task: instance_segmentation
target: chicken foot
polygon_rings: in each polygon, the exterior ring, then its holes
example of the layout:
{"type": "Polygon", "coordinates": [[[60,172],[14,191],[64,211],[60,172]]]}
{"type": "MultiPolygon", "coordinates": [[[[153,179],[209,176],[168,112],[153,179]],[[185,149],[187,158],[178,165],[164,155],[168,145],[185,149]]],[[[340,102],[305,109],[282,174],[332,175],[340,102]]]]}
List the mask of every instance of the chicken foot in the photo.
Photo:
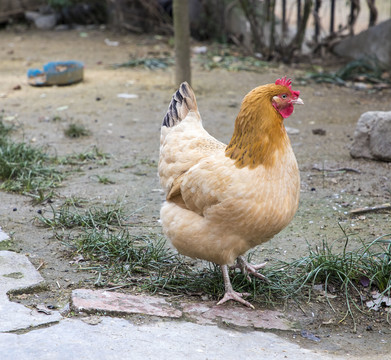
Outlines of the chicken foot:
{"type": "Polygon", "coordinates": [[[248,296],[251,294],[247,293],[239,293],[233,290],[233,289],[229,276],[228,270],[228,266],[226,265],[221,265],[221,266],[223,277],[225,288],[225,292],[224,296],[216,305],[220,305],[230,300],[236,301],[244,305],[253,309],[255,309],[253,305],[247,301],[243,299],[244,296],[248,296]]]}
{"type": "Polygon", "coordinates": [[[239,268],[242,272],[244,275],[245,273],[247,278],[251,283],[251,279],[249,275],[250,274],[258,278],[268,282],[269,280],[263,275],[256,270],[258,270],[264,267],[268,263],[266,262],[259,264],[254,264],[254,265],[246,261],[246,260],[243,256],[239,256],[237,259],[237,263],[230,268],[234,268],[233,269],[239,268]]]}

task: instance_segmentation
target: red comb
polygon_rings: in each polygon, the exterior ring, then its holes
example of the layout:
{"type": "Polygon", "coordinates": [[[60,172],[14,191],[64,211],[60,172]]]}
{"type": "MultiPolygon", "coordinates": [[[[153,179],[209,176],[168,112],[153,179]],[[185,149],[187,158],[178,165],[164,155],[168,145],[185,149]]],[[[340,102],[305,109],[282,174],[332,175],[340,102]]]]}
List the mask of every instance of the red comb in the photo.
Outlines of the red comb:
{"type": "Polygon", "coordinates": [[[284,78],[278,79],[276,80],[275,85],[280,85],[288,87],[292,92],[291,85],[291,79],[287,79],[286,75],[284,78]]]}
{"type": "Polygon", "coordinates": [[[299,97],[300,93],[300,91],[293,91],[291,87],[291,83],[292,83],[291,79],[287,79],[286,75],[284,78],[278,79],[276,80],[275,85],[281,85],[286,87],[289,88],[289,89],[295,97],[299,97]]]}

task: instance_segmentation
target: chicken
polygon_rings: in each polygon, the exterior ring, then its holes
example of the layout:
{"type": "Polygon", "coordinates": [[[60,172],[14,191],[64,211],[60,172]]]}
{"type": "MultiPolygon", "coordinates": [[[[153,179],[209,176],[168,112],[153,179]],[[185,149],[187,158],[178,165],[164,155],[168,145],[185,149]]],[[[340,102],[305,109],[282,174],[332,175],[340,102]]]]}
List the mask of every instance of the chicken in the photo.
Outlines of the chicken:
{"type": "Polygon", "coordinates": [[[230,142],[226,145],[212,137],[203,127],[194,92],[186,82],[181,84],[178,91],[174,94],[162,124],[159,162],[158,169],[161,185],[166,195],[166,200],[161,208],[160,219],[164,233],[179,253],[194,258],[207,260],[221,266],[225,288],[225,293],[218,305],[232,299],[250,307],[254,307],[242,297],[246,295],[234,291],[229,278],[229,265],[241,268],[243,272],[261,278],[265,277],[257,271],[266,264],[250,265],[243,255],[250,249],[269,240],[289,224],[298,208],[300,185],[300,180],[297,162],[282,121],[291,115],[295,104],[304,104],[299,96],[300,92],[291,90],[291,80],[285,77],[272,84],[257,87],[245,96],[235,123],[234,132],[230,142]]]}

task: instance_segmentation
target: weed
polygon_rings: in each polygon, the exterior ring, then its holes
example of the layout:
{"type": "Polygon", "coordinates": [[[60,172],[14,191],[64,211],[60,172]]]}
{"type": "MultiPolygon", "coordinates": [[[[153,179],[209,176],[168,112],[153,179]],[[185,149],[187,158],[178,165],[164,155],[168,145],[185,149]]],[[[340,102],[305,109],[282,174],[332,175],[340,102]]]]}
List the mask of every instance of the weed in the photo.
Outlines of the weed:
{"type": "Polygon", "coordinates": [[[73,123],[74,124],[70,124],[64,131],[64,134],[68,137],[73,138],[77,138],[85,136],[89,136],[91,133],[85,126],[81,124],[77,124],[73,123]]]}
{"type": "Polygon", "coordinates": [[[56,187],[60,184],[63,178],[62,174],[51,165],[51,158],[39,147],[34,147],[21,141],[20,143],[12,141],[6,136],[10,131],[0,122],[0,127],[2,135],[0,138],[0,181],[2,181],[0,188],[8,191],[29,194],[36,194],[41,191],[56,187]]]}
{"type": "Polygon", "coordinates": [[[118,202],[113,205],[106,207],[92,207],[85,209],[82,208],[81,201],[76,199],[68,199],[58,210],[51,206],[52,213],[52,217],[48,217],[44,214],[40,215],[38,219],[46,226],[56,229],[70,229],[78,227],[86,229],[97,229],[95,230],[107,229],[113,226],[121,226],[123,221],[125,218],[123,209],[121,204],[118,202]]]}
{"type": "Polygon", "coordinates": [[[55,195],[54,191],[52,190],[51,190],[47,192],[42,189],[38,189],[36,193],[30,195],[32,199],[32,203],[35,205],[42,204],[51,200],[55,195]]]}
{"type": "Polygon", "coordinates": [[[318,83],[330,83],[342,86],[350,86],[351,82],[369,83],[373,84],[373,87],[381,89],[391,86],[391,81],[386,71],[382,67],[377,59],[371,58],[364,58],[362,59],[354,60],[343,66],[338,71],[329,73],[325,72],[309,72],[305,78],[301,78],[300,81],[306,82],[308,79],[313,80],[318,83]]]}
{"type": "Polygon", "coordinates": [[[62,120],[61,116],[57,115],[55,115],[52,117],[52,121],[55,122],[61,122],[62,120]]]}
{"type": "Polygon", "coordinates": [[[3,120],[2,122],[0,117],[0,138],[5,138],[13,131],[14,127],[12,126],[8,126],[3,123],[3,120]]]}
{"type": "Polygon", "coordinates": [[[115,184],[115,182],[114,181],[109,179],[108,177],[104,176],[97,175],[98,182],[105,185],[111,184],[115,184]]]}
{"type": "Polygon", "coordinates": [[[83,164],[87,162],[95,161],[100,165],[106,165],[109,158],[111,154],[105,153],[95,146],[91,149],[81,153],[73,154],[64,157],[60,157],[56,159],[57,163],[64,165],[79,165],[83,164]]]}

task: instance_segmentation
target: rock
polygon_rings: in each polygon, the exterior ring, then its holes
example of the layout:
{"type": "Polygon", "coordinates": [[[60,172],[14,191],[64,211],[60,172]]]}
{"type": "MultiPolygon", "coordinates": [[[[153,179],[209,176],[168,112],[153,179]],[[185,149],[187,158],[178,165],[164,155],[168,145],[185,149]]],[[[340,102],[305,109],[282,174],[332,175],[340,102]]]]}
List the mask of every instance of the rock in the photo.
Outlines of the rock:
{"type": "Polygon", "coordinates": [[[354,135],[354,140],[351,148],[350,153],[353,158],[365,158],[386,161],[391,161],[391,112],[370,111],[362,114],[357,123],[354,135]]]}
{"type": "Polygon", "coordinates": [[[42,15],[37,18],[34,22],[36,27],[41,30],[51,30],[55,27],[57,22],[57,18],[56,14],[49,14],[47,15],[42,15]]]}
{"type": "Polygon", "coordinates": [[[387,20],[362,32],[355,36],[347,38],[338,43],[333,49],[336,54],[351,59],[359,59],[364,57],[377,58],[382,65],[386,68],[391,68],[391,43],[389,35],[391,32],[391,20],[387,20]]]}
{"type": "Polygon", "coordinates": [[[1,227],[0,228],[0,242],[9,240],[9,236],[3,231],[1,227]]]}
{"type": "Polygon", "coordinates": [[[53,29],[56,25],[57,21],[57,15],[54,13],[40,12],[30,11],[26,11],[25,14],[25,18],[30,21],[34,23],[37,28],[43,30],[49,30],[53,29]]]}
{"type": "Polygon", "coordinates": [[[61,320],[62,316],[56,311],[50,311],[50,313],[46,313],[39,309],[31,309],[21,304],[10,301],[7,294],[10,293],[23,293],[39,289],[44,286],[44,279],[24,255],[8,251],[0,251],[0,333],[4,332],[17,331],[31,328],[37,326],[52,324],[61,320]]]}

